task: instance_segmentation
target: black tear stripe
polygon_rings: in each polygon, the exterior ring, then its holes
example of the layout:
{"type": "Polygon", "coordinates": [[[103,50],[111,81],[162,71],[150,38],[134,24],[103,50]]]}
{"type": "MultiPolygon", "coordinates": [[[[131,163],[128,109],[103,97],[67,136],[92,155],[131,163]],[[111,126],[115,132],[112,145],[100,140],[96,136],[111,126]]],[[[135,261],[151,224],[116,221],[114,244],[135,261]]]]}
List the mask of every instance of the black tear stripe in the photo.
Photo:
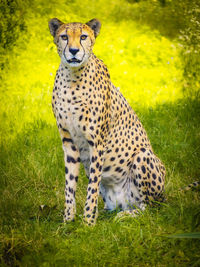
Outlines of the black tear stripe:
{"type": "MultiPolygon", "coordinates": [[[[67,62],[67,59],[65,55],[65,52],[68,45],[68,41],[67,39],[67,43],[63,51],[63,54],[67,62]]],[[[66,33],[67,35],[67,30],[66,33]]]]}

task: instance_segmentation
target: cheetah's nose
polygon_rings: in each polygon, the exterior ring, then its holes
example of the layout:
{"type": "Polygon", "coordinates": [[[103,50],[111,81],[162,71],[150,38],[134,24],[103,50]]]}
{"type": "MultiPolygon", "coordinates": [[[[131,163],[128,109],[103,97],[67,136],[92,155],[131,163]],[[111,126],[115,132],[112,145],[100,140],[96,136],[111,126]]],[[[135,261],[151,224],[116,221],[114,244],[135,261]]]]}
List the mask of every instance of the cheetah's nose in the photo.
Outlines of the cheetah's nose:
{"type": "Polygon", "coordinates": [[[69,48],[69,52],[73,55],[75,56],[79,50],[80,49],[73,48],[69,48]]]}

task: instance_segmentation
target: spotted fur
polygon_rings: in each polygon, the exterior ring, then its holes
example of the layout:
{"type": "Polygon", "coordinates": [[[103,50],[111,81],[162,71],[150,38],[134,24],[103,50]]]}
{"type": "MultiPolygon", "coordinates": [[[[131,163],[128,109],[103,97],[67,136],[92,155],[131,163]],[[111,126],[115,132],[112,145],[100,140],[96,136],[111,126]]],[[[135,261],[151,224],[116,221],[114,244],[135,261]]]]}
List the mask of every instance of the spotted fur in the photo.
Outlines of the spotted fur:
{"type": "Polygon", "coordinates": [[[186,191],[190,190],[194,188],[196,188],[200,186],[200,181],[196,181],[180,189],[180,191],[186,191]]]}
{"type": "Polygon", "coordinates": [[[105,204],[105,209],[111,210],[119,208],[125,212],[134,213],[135,205],[143,210],[146,204],[153,200],[161,201],[164,188],[165,169],[159,158],[154,153],[145,130],[137,116],[119,90],[112,84],[108,70],[104,63],[93,54],[92,49],[100,28],[100,22],[94,19],[85,24],[77,23],[71,23],[65,24],[57,19],[52,19],[49,23],[50,31],[54,38],[61,60],[59,68],[56,74],[52,100],[52,107],[63,144],[66,182],[65,189],[65,221],[70,221],[74,219],[76,209],[75,200],[76,186],[78,179],[80,162],[82,162],[89,180],[87,191],[87,198],[84,210],[84,221],[90,225],[95,223],[98,213],[98,195],[101,195],[105,204]]]}

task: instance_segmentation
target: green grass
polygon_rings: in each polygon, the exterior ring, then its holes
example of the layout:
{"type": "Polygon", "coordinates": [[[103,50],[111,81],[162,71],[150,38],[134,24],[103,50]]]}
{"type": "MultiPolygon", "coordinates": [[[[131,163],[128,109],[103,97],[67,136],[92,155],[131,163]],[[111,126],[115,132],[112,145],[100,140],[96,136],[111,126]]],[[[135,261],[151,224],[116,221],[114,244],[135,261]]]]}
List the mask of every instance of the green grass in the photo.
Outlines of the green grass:
{"type": "MultiPolygon", "coordinates": [[[[196,74],[199,67],[197,54],[191,54],[187,57],[184,53],[185,46],[178,40],[178,31],[183,29],[184,19],[170,16],[174,1],[167,1],[167,7],[161,7],[158,1],[142,1],[138,2],[121,0],[107,2],[103,0],[97,1],[82,1],[79,6],[77,0],[67,4],[61,1],[46,2],[38,0],[24,6],[20,0],[12,1],[17,4],[14,25],[23,25],[23,30],[16,27],[18,38],[5,52],[2,62],[0,102],[0,137],[0,262],[2,266],[136,266],[198,266],[200,262],[200,250],[199,239],[190,237],[197,237],[200,230],[200,197],[198,189],[185,192],[178,189],[200,178],[200,171],[200,83],[196,74]],[[111,213],[103,211],[103,203],[99,198],[99,216],[96,227],[86,227],[82,221],[83,208],[86,196],[87,180],[81,167],[77,192],[77,214],[75,222],[63,224],[64,192],[64,165],[62,148],[60,139],[51,109],[51,95],[55,73],[59,60],[46,23],[52,16],[67,21],[86,21],[97,16],[102,22],[102,29],[95,46],[95,54],[107,64],[113,81],[120,89],[140,118],[147,131],[155,152],[163,161],[167,169],[166,184],[166,202],[146,209],[139,217],[115,220],[115,212],[111,213]],[[20,23],[17,18],[21,13],[24,14],[20,23]],[[188,58],[193,58],[188,67],[188,58]]],[[[8,33],[8,39],[12,37],[12,33],[8,33]]]]}

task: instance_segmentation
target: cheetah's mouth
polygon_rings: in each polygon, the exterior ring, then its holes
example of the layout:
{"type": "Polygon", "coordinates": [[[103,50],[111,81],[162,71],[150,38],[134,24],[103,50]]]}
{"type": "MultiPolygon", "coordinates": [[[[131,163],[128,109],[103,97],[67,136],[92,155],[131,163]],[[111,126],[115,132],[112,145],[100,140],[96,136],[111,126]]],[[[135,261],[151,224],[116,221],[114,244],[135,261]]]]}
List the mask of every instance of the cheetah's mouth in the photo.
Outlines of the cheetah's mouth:
{"type": "Polygon", "coordinates": [[[73,59],[67,60],[68,63],[80,63],[82,61],[75,58],[71,58],[73,59]]]}

